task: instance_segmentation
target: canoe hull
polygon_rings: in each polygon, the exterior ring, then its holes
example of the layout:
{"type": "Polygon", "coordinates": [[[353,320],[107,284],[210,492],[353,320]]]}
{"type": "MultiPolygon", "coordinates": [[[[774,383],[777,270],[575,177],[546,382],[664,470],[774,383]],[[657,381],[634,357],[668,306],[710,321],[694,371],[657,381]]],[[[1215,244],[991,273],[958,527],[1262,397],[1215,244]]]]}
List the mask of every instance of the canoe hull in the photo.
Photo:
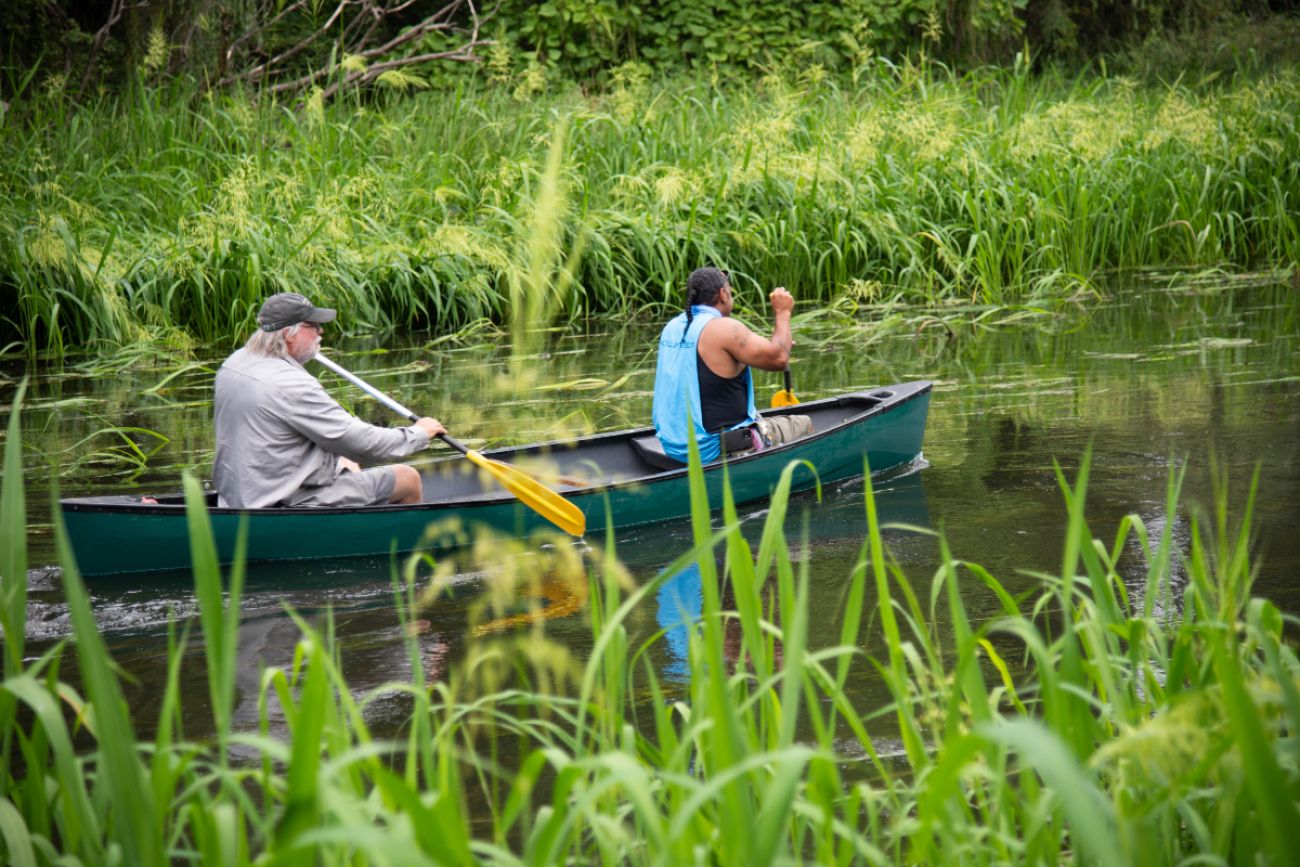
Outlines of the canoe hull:
{"type": "MultiPolygon", "coordinates": [[[[210,508],[209,515],[219,555],[224,563],[232,560],[241,524],[247,523],[247,561],[341,558],[454,547],[468,541],[473,527],[485,527],[517,538],[556,530],[515,498],[496,492],[491,495],[406,506],[381,506],[358,509],[261,509],[244,511],[210,508]]],[[[711,507],[721,507],[724,466],[737,504],[767,498],[790,460],[806,461],[818,469],[816,475],[804,464],[793,470],[794,490],[863,474],[865,457],[874,473],[915,460],[920,455],[928,411],[930,382],[888,387],[794,407],[812,412],[827,405],[873,396],[875,406],[796,443],[704,468],[711,507]]],[[[189,568],[190,554],[184,507],[174,495],[159,505],[141,504],[137,496],[71,498],[61,502],[63,517],[81,573],[91,575],[189,568]]],[[[586,515],[588,534],[605,531],[609,514],[618,528],[675,519],[689,515],[689,478],[686,470],[651,472],[595,487],[561,490],[586,515]]],[[[584,443],[603,455],[644,430],[601,435],[571,445],[553,444],[487,452],[491,457],[507,460],[532,454],[560,455],[581,473],[584,443]]],[[[438,477],[426,478],[426,489],[437,489],[438,477]]]]}

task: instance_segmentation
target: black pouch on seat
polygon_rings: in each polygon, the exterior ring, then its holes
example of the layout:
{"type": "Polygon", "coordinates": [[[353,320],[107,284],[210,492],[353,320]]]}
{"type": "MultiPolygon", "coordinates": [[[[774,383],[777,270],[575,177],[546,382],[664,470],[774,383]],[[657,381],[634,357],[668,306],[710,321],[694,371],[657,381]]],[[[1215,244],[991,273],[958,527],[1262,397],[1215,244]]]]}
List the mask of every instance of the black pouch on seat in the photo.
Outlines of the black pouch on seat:
{"type": "Polygon", "coordinates": [[[754,444],[750,427],[736,429],[722,432],[720,436],[720,446],[722,452],[727,454],[753,450],[754,444]]]}

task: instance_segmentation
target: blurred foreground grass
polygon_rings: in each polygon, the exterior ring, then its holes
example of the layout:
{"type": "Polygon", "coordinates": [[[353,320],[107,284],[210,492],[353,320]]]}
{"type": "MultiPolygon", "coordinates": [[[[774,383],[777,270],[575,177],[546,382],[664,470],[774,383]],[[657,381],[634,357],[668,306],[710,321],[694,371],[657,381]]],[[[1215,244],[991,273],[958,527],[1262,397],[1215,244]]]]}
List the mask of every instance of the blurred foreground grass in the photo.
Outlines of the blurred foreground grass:
{"type": "MultiPolygon", "coordinates": [[[[1251,493],[1231,518],[1226,488],[1212,514],[1197,517],[1185,551],[1171,537],[1172,520],[1153,539],[1137,517],[1125,519],[1110,543],[1092,538],[1086,519],[1087,459],[1073,480],[1057,474],[1069,519],[1059,575],[1040,575],[1037,589],[1014,599],[987,570],[952,557],[944,542],[928,598],[919,598],[885,549],[868,484],[868,533],[853,569],[837,636],[808,622],[809,570],[793,561],[783,534],[791,475],[779,479],[757,550],[745,540],[730,502],[713,527],[697,462],[692,465],[695,545],[652,582],[632,587],[609,539],[585,558],[561,540],[525,568],[494,569],[486,606],[511,607],[512,581],[563,580],[585,599],[592,653],[582,661],[546,639],[544,617],[504,638],[479,630],[462,663],[441,681],[426,680],[418,614],[437,603],[441,582],[418,583],[419,555],[394,574],[394,606],[407,636],[410,678],[358,694],[344,681],[333,631],[303,621],[292,665],[261,672],[256,730],[232,731],[243,568],[219,569],[195,480],[187,479],[198,620],[172,628],[166,687],[153,739],[141,741],[66,542],[60,537],[64,586],[75,638],[33,659],[25,655],[26,569],[19,412],[10,415],[0,519],[0,609],[6,642],[0,702],[0,843],[6,863],[650,863],[1148,863],[1292,863],[1300,850],[1295,735],[1300,722],[1300,666],[1276,607],[1251,595],[1251,493]],[[665,581],[685,567],[701,570],[704,606],[690,636],[689,685],[669,696],[655,673],[645,645],[631,646],[625,620],[665,581]],[[213,737],[186,739],[179,678],[185,647],[203,642],[213,737]],[[893,699],[886,707],[854,707],[842,689],[854,666],[874,667],[893,699]],[[376,736],[366,716],[373,700],[406,695],[411,712],[394,738],[376,736]],[[987,623],[970,622],[965,599],[993,593],[1002,612],[987,623]],[[879,629],[889,650],[882,660],[864,656],[865,632],[879,629]],[[75,653],[81,690],[61,673],[75,653]]],[[[1166,510],[1179,508],[1181,474],[1169,481],[1166,510]]],[[[503,544],[483,544],[484,562],[511,555],[503,544]]]]}

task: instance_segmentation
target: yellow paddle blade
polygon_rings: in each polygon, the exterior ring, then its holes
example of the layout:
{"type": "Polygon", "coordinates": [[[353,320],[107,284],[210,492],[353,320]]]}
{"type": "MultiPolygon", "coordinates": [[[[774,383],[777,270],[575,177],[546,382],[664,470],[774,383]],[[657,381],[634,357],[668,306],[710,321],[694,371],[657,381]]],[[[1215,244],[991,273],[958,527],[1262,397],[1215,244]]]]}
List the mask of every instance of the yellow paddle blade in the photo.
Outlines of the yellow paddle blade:
{"type": "Polygon", "coordinates": [[[584,536],[586,527],[585,514],[572,503],[517,468],[488,458],[473,450],[466,450],[466,456],[471,462],[487,471],[505,488],[540,515],[564,531],[575,536],[584,536]]]}
{"type": "Polygon", "coordinates": [[[770,406],[774,408],[797,405],[799,401],[794,394],[790,391],[783,389],[773,394],[771,399],[770,406]]]}

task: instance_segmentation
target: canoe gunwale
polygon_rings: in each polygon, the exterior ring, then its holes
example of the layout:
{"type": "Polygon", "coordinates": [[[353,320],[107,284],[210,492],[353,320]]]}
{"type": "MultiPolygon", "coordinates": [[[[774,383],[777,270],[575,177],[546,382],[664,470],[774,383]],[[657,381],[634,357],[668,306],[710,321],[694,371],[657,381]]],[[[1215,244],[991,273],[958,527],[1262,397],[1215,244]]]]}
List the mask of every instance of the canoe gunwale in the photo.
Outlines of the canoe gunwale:
{"type": "MultiPolygon", "coordinates": [[[[831,426],[794,441],[770,449],[717,460],[704,466],[704,473],[714,473],[725,467],[738,467],[758,461],[772,461],[781,465],[807,446],[877,416],[886,415],[932,391],[933,383],[928,380],[875,387],[763,412],[765,416],[799,414],[818,407],[829,407],[855,401],[871,400],[875,403],[831,426]]],[[[385,504],[357,507],[320,507],[300,508],[268,507],[252,509],[208,507],[209,515],[250,515],[260,519],[279,516],[350,514],[360,512],[368,514],[461,510],[498,506],[515,500],[514,496],[503,490],[499,495],[431,501],[412,504],[385,504]]],[[[136,495],[98,495],[60,499],[60,509],[70,512],[174,516],[185,512],[185,504],[140,503],[136,495]]],[[[583,444],[600,444],[654,434],[653,426],[598,434],[576,440],[546,442],[484,451],[484,455],[498,460],[525,455],[529,456],[580,450],[583,444]]],[[[582,487],[562,486],[560,492],[567,500],[576,501],[626,487],[637,487],[680,478],[689,474],[689,466],[582,487]]],[[[159,496],[176,497],[176,492],[159,496]]],[[[446,461],[458,460],[449,456],[446,461]]]]}

